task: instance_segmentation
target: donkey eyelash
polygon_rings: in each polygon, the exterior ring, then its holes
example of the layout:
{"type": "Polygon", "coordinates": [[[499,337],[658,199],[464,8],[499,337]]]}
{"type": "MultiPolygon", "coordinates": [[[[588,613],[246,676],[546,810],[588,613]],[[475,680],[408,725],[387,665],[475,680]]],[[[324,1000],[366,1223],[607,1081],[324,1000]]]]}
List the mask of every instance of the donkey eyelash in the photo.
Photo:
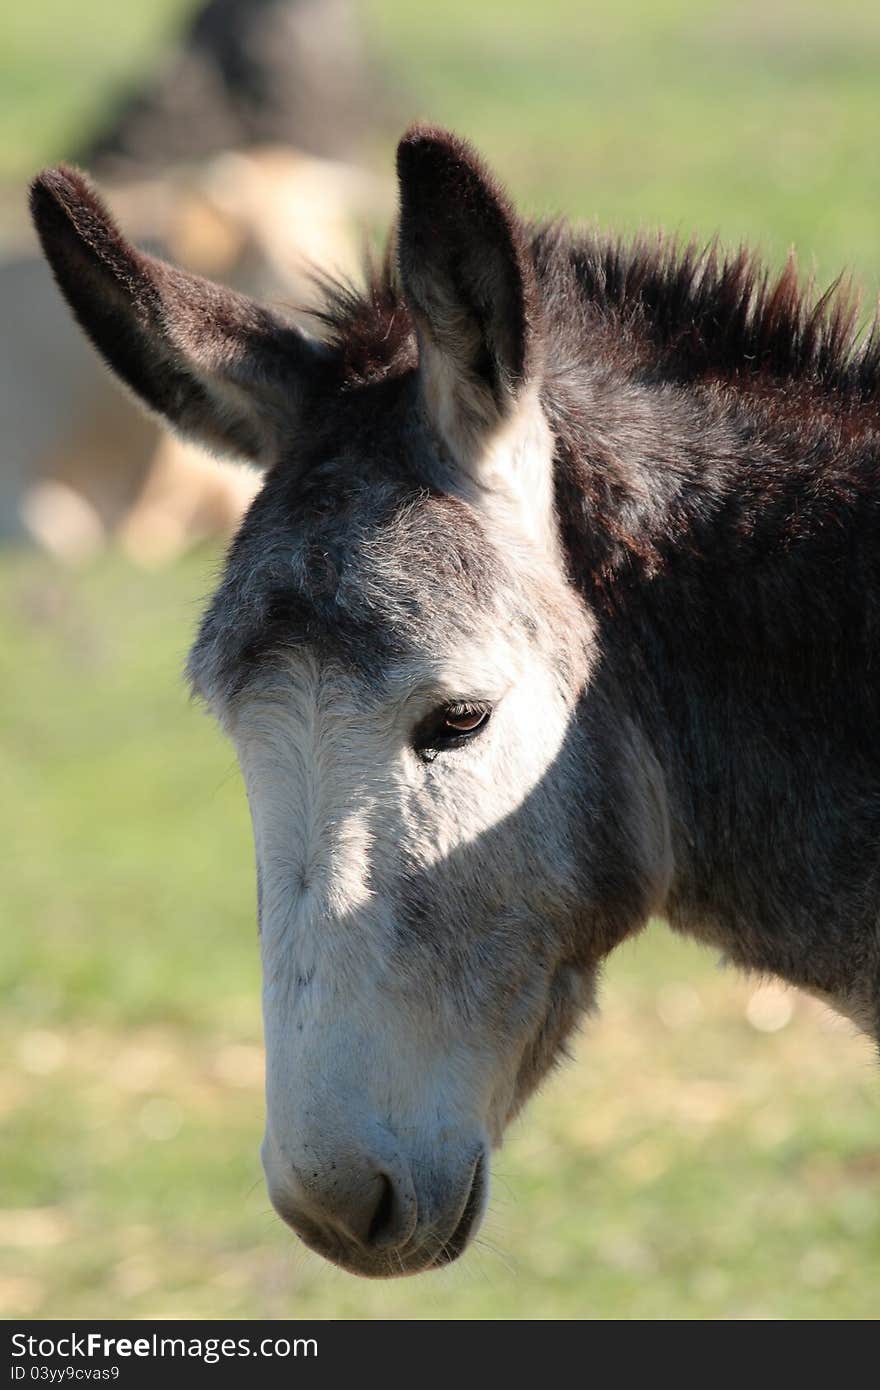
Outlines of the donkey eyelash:
{"type": "Polygon", "coordinates": [[[413,737],[413,748],[425,762],[431,761],[441,752],[450,749],[470,740],[483,731],[490,719],[493,706],[487,701],[462,701],[447,702],[433,710],[418,724],[413,737]],[[455,727],[459,720],[464,725],[471,720],[475,721],[469,726],[455,727]]]}
{"type": "Polygon", "coordinates": [[[487,702],[479,702],[461,701],[459,702],[452,702],[443,707],[447,718],[457,718],[473,714],[483,714],[488,712],[490,707],[487,702]]]}

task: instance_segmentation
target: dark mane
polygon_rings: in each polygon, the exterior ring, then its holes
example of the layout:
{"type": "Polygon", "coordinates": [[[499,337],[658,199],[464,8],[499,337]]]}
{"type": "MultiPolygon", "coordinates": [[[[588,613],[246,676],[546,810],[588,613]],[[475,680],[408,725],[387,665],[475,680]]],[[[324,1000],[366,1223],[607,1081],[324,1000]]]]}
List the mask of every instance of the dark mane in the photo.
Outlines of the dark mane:
{"type": "Polygon", "coordinates": [[[339,355],[343,378],[348,384],[357,385],[399,374],[417,364],[417,350],[414,327],[409,310],[403,299],[395,271],[393,242],[389,242],[382,260],[367,259],[363,285],[321,274],[315,275],[315,283],[323,302],[310,310],[310,315],[322,325],[326,339],[339,355]]]}
{"type": "MultiPolygon", "coordinates": [[[[787,382],[833,394],[852,404],[880,401],[880,325],[876,316],[866,331],[861,330],[859,298],[848,281],[840,279],[820,295],[811,280],[800,279],[794,257],[775,275],[748,248],[726,254],[715,241],[705,248],[663,237],[622,240],[570,229],[562,222],[536,224],[531,230],[533,256],[544,293],[552,359],[574,367],[588,354],[613,356],[625,370],[664,381],[731,380],[742,389],[759,388],[762,383],[787,382]]],[[[365,287],[327,279],[319,281],[324,303],[314,312],[340,354],[345,381],[355,384],[397,375],[415,365],[416,349],[413,323],[398,286],[391,247],[381,262],[368,267],[365,287]]]]}

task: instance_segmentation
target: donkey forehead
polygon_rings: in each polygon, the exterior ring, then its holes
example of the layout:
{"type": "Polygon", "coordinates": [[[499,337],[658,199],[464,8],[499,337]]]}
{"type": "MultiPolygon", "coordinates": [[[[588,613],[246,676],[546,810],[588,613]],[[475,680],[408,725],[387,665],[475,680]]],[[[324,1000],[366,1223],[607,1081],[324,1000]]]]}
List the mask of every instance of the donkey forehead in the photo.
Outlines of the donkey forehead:
{"type": "Polygon", "coordinates": [[[270,479],[255,501],[230,552],[222,582],[208,608],[190,657],[189,670],[195,690],[217,704],[265,681],[269,672],[283,669],[291,654],[301,650],[352,670],[375,689],[396,684],[402,671],[421,681],[446,665],[486,627],[496,628],[500,611],[510,632],[534,627],[501,554],[491,543],[471,507],[455,498],[383,479],[353,478],[347,469],[326,464],[294,488],[285,478],[270,479]]]}

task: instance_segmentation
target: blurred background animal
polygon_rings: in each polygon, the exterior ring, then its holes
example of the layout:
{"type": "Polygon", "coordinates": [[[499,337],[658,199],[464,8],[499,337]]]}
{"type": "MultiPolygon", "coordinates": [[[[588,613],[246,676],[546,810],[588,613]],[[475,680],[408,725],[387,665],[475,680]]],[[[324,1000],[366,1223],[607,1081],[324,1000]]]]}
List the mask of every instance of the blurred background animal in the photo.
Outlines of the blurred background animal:
{"type": "MultiPolygon", "coordinates": [[[[368,73],[355,6],[348,0],[215,0],[196,12],[182,36],[140,88],[126,96],[97,133],[69,153],[106,180],[138,239],[196,273],[217,276],[244,291],[306,308],[316,297],[311,277],[317,265],[355,276],[362,260],[364,228],[384,213],[389,199],[381,181],[349,162],[367,120],[377,121],[382,102],[368,73]]],[[[66,561],[83,560],[113,536],[133,560],[148,565],[164,562],[198,540],[231,532],[258,485],[245,471],[210,467],[202,451],[168,439],[118,394],[58,313],[29,233],[22,227],[0,264],[0,404],[6,424],[0,480],[0,535],[25,531],[66,561]]]]}

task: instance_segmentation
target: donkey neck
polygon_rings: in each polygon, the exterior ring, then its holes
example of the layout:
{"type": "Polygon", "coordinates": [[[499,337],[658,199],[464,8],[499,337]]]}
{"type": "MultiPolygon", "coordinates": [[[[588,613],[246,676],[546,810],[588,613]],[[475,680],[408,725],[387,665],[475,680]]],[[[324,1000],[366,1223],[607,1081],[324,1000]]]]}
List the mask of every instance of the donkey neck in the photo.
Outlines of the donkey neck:
{"type": "Polygon", "coordinates": [[[607,382],[589,395],[559,434],[557,496],[571,573],[597,620],[602,663],[599,698],[630,717],[646,738],[663,771],[674,838],[675,873],[665,912],[674,926],[719,945],[731,959],[823,993],[859,1012],[855,980],[868,955],[880,967],[876,923],[880,909],[880,739],[880,684],[873,675],[880,666],[880,458],[876,432],[844,430],[831,411],[791,414],[728,388],[703,384],[687,388],[626,383],[615,393],[607,382]]]}
{"type": "Polygon", "coordinates": [[[716,384],[636,386],[630,382],[618,394],[606,383],[593,391],[590,411],[580,417],[579,429],[562,442],[560,470],[560,509],[570,566],[584,597],[600,617],[609,651],[620,633],[626,661],[640,664],[647,689],[661,681],[676,690],[670,715],[689,707],[688,693],[703,683],[714,699],[745,700],[768,718],[793,720],[800,709],[811,722],[833,718],[835,725],[877,714],[877,683],[867,677],[880,655],[880,429],[836,411],[833,399],[806,410],[803,399],[789,400],[783,391],[769,399],[716,384]]]}
{"type": "Polygon", "coordinates": [[[871,524],[880,473],[880,405],[855,404],[792,382],[759,382],[744,390],[733,382],[707,378],[686,384],[672,379],[647,379],[643,371],[594,373],[586,369],[555,383],[546,403],[557,437],[556,478],[558,508],[576,579],[604,587],[627,575],[651,578],[677,549],[709,557],[730,546],[741,557],[816,544],[831,551],[852,540],[853,530],[871,524]]]}

